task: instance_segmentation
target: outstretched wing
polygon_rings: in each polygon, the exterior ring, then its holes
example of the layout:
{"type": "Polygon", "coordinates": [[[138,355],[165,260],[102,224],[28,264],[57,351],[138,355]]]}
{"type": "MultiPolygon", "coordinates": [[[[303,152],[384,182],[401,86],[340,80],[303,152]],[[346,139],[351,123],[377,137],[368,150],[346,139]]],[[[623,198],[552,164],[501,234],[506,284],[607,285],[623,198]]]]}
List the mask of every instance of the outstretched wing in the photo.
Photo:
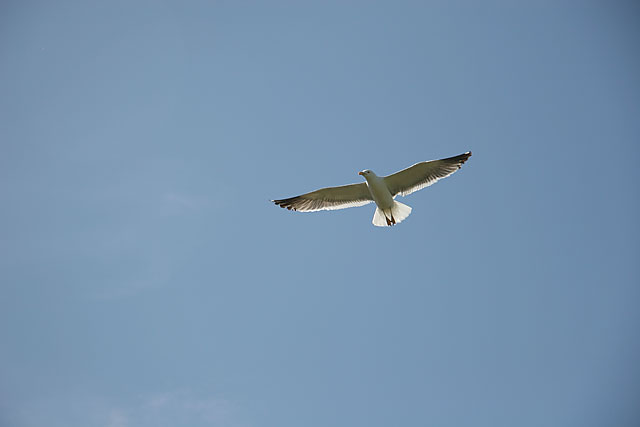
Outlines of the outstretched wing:
{"type": "Polygon", "coordinates": [[[472,153],[468,152],[460,155],[444,159],[421,162],[384,178],[386,184],[393,196],[400,195],[405,196],[433,184],[443,178],[447,177],[457,171],[468,159],[472,153]]]}
{"type": "Polygon", "coordinates": [[[309,212],[324,210],[334,210],[361,206],[374,201],[365,182],[343,186],[323,188],[315,191],[298,196],[290,198],[278,200],[272,200],[275,204],[283,208],[296,211],[309,212]]]}

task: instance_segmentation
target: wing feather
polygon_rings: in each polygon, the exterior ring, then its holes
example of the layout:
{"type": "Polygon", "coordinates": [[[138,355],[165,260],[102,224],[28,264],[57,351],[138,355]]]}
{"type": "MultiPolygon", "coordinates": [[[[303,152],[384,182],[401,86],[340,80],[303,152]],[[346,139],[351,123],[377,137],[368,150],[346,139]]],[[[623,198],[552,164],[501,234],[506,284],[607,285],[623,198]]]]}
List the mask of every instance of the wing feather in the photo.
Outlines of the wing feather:
{"type": "Polygon", "coordinates": [[[271,200],[278,206],[291,210],[305,212],[311,212],[323,210],[334,210],[362,206],[373,201],[367,185],[364,183],[351,184],[342,186],[324,188],[298,196],[285,199],[275,200],[271,200]]]}
{"type": "Polygon", "coordinates": [[[393,196],[400,195],[405,196],[433,184],[439,180],[449,176],[457,171],[468,159],[472,153],[468,152],[460,155],[444,159],[421,162],[388,176],[383,178],[393,196]]]}

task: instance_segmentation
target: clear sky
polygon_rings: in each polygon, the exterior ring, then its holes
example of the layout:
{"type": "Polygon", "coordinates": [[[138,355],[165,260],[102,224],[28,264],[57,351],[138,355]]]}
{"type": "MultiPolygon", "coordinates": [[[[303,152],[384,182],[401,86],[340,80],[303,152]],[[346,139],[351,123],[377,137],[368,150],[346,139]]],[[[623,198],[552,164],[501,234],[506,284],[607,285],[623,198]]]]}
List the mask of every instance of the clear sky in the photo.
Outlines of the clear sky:
{"type": "Polygon", "coordinates": [[[4,1],[0,7],[0,426],[21,427],[271,426],[275,427],[504,426],[636,426],[640,424],[640,198],[638,169],[640,133],[640,7],[633,1],[358,2],[354,1],[4,1]],[[356,173],[368,167],[383,176],[420,161],[458,155],[471,149],[473,156],[458,173],[400,201],[414,207],[411,216],[396,228],[373,227],[374,206],[319,213],[290,213],[268,202],[323,187],[363,181],[356,173]]]}

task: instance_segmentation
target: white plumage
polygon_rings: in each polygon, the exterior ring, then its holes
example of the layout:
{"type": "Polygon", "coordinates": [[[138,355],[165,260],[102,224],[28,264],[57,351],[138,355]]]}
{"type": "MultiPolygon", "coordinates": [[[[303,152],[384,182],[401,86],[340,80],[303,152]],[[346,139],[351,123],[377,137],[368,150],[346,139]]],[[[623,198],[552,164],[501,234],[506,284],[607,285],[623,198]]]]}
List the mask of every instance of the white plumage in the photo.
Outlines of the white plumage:
{"type": "Polygon", "coordinates": [[[421,162],[386,177],[379,177],[369,169],[358,173],[365,178],[366,182],[336,187],[328,187],[295,197],[272,201],[277,205],[290,210],[306,212],[341,209],[360,206],[370,203],[375,202],[377,206],[372,223],[377,226],[389,226],[399,223],[410,215],[412,208],[394,200],[397,195],[405,196],[428,186],[456,172],[471,156],[471,151],[460,155],[444,159],[421,162]]]}

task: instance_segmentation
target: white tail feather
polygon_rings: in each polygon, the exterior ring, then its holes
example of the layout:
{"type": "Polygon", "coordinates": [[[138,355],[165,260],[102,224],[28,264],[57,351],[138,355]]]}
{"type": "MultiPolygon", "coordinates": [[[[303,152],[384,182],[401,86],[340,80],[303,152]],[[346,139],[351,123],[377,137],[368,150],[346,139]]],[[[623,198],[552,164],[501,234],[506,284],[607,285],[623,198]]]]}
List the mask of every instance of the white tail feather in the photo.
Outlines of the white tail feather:
{"type": "Polygon", "coordinates": [[[374,214],[373,221],[372,220],[373,225],[381,227],[383,226],[387,226],[387,222],[385,218],[385,216],[383,212],[380,208],[376,207],[376,210],[374,214]]]}
{"type": "Polygon", "coordinates": [[[372,221],[373,225],[382,227],[388,225],[387,217],[390,221],[392,217],[396,224],[400,223],[410,215],[412,208],[406,205],[396,201],[395,200],[393,205],[390,209],[385,212],[377,207],[372,221]]]}
{"type": "Polygon", "coordinates": [[[394,205],[392,207],[392,213],[395,220],[396,224],[401,222],[409,216],[413,209],[409,206],[396,201],[394,201],[394,205]]]}

